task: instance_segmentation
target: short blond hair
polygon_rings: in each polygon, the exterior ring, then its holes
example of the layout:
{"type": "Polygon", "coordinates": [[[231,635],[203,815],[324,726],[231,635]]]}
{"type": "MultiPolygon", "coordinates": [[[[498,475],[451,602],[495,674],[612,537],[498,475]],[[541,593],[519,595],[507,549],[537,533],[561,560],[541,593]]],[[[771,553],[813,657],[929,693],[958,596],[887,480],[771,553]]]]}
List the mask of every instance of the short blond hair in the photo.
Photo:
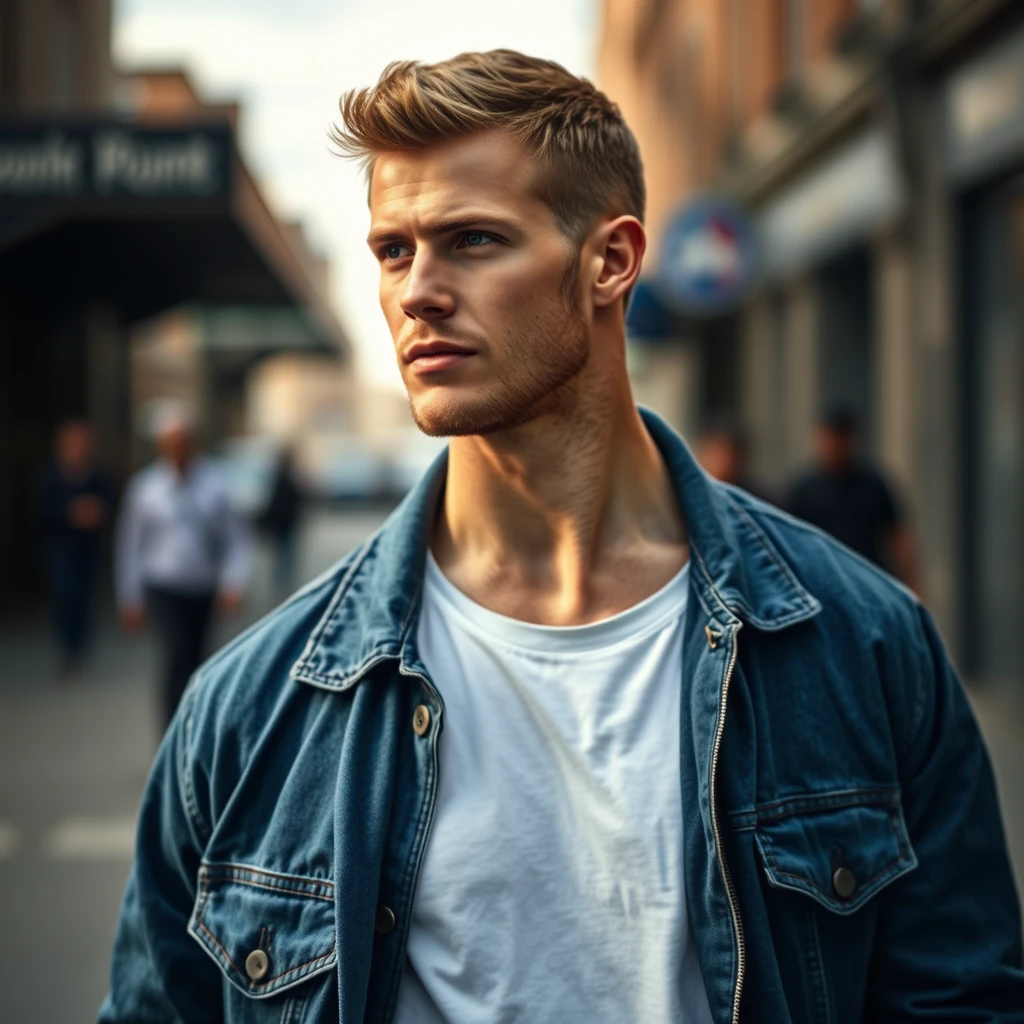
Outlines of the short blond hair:
{"type": "Polygon", "coordinates": [[[643,221],[646,194],[638,144],[616,105],[586,79],[575,76],[553,61],[529,57],[512,50],[501,49],[480,53],[466,53],[433,65],[404,60],[387,66],[375,86],[346,92],[340,101],[341,121],[331,134],[344,155],[364,160],[371,174],[375,156],[385,152],[417,150],[481,131],[499,130],[522,142],[543,167],[537,183],[538,194],[552,208],[563,232],[578,246],[600,216],[630,214],[643,221]]]}

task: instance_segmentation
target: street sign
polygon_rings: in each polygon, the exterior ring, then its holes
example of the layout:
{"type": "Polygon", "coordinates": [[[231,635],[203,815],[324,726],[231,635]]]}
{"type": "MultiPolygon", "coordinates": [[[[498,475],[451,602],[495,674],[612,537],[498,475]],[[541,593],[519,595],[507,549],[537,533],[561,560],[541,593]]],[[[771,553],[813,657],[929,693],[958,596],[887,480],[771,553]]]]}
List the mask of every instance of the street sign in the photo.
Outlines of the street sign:
{"type": "Polygon", "coordinates": [[[701,197],[685,205],[670,223],[663,239],[658,274],[660,290],[666,300],[683,314],[708,317],[725,314],[737,308],[753,286],[757,272],[757,249],[754,229],[747,215],[733,203],[721,197],[701,197]]]}

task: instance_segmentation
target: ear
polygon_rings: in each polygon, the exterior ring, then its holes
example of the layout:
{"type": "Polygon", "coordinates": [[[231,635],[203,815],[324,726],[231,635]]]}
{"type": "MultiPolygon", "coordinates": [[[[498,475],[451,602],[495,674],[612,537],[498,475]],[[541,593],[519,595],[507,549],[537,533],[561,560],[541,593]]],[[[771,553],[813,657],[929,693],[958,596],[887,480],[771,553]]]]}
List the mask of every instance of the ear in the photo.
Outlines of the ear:
{"type": "Polygon", "coordinates": [[[595,254],[599,262],[593,293],[595,305],[601,307],[611,305],[620,298],[628,294],[638,278],[646,245],[646,237],[643,227],[637,219],[630,215],[623,215],[601,224],[592,237],[595,254]]]}

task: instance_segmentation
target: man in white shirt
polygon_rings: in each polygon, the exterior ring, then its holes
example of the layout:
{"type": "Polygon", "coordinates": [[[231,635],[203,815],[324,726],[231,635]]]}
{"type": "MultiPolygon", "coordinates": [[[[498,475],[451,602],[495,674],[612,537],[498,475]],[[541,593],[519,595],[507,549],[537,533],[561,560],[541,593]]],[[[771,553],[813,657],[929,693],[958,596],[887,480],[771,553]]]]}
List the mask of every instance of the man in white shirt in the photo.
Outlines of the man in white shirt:
{"type": "Polygon", "coordinates": [[[125,896],[102,1024],[281,1024],[505,1024],[755,1024],[973,1019],[1024,1024],[1019,912],[983,744],[933,628],[914,597],[819,532],[704,474],[671,428],[633,404],[626,368],[624,310],[644,257],[644,185],[637,144],[613,102],[554,63],[499,49],[434,64],[393,63],[373,88],[346,95],[336,142],[369,165],[370,246],[380,265],[380,298],[416,421],[427,434],[450,436],[449,449],[376,535],[199,670],[168,733],[142,804],[135,868],[125,896]]]}
{"type": "Polygon", "coordinates": [[[182,410],[167,408],[158,419],[155,432],[160,459],[135,475],[128,485],[117,529],[115,579],[122,623],[129,632],[142,629],[147,611],[158,638],[161,658],[160,701],[164,726],[170,721],[192,673],[202,661],[208,629],[215,604],[221,613],[229,616],[240,609],[251,563],[251,543],[248,529],[232,507],[222,475],[213,464],[197,456],[193,426],[182,410]]]}
{"type": "MultiPolygon", "coordinates": [[[[645,245],[639,160],[577,180],[572,211],[557,212],[545,201],[535,154],[505,131],[481,131],[443,143],[392,148],[384,143],[390,101],[381,97],[376,110],[345,108],[348,148],[371,161],[369,243],[381,266],[381,299],[417,423],[427,434],[451,437],[446,493],[435,524],[418,628],[418,649],[445,702],[437,809],[417,891],[396,1015],[397,1022],[529,1020],[711,1021],[689,928],[684,890],[678,728],[688,549],[682,514],[665,466],[633,403],[625,362],[621,305],[637,278],[645,245]]],[[[625,126],[604,110],[612,153],[635,155],[635,143],[625,126]]],[[[593,92],[586,101],[611,106],[593,92]]],[[[567,84],[553,68],[552,83],[567,84]]]]}

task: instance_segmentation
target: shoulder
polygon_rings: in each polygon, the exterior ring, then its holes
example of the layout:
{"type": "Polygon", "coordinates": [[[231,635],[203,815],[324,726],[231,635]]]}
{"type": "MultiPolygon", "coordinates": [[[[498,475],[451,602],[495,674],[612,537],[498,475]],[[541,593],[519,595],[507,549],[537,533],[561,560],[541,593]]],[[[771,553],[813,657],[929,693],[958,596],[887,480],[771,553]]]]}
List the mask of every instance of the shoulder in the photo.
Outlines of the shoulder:
{"type": "Polygon", "coordinates": [[[774,549],[803,585],[821,603],[825,620],[842,619],[866,633],[891,630],[918,620],[920,611],[918,598],[896,579],[822,530],[776,507],[735,488],[728,488],[728,494],[736,514],[767,542],[770,549],[774,549]]]}
{"type": "Polygon", "coordinates": [[[335,598],[349,568],[363,550],[361,546],[246,630],[205,662],[197,672],[192,684],[193,696],[189,714],[193,719],[190,729],[199,739],[205,731],[210,741],[209,730],[234,733],[238,738],[259,734],[274,715],[283,696],[301,686],[292,679],[292,670],[335,598]]]}
{"type": "Polygon", "coordinates": [[[730,490],[729,496],[736,511],[762,539],[773,558],[777,557],[822,607],[801,631],[790,635],[802,661],[820,666],[832,685],[859,702],[868,702],[873,691],[885,701],[897,752],[905,752],[935,688],[937,664],[947,657],[931,617],[916,595],[890,575],[817,528],[739,491],[730,490]]]}

